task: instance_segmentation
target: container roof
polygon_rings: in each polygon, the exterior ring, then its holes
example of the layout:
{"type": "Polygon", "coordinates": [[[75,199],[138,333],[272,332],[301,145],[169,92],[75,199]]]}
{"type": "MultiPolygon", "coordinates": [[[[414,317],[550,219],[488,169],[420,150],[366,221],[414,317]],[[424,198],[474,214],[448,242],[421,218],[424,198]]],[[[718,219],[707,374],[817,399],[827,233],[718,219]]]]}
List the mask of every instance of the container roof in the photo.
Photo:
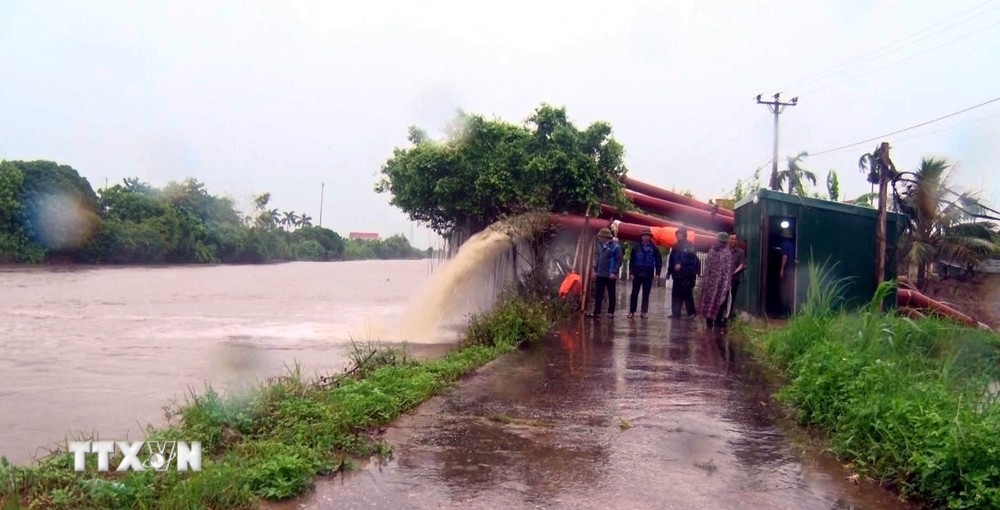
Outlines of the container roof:
{"type": "MultiPolygon", "coordinates": [[[[844,213],[877,218],[878,214],[877,209],[856,205],[796,195],[762,188],[752,193],[738,202],[735,207],[737,211],[741,208],[753,202],[754,199],[781,202],[800,206],[806,208],[814,208],[844,213]]],[[[896,221],[902,221],[903,215],[889,210],[888,217],[897,216],[896,221]]]]}

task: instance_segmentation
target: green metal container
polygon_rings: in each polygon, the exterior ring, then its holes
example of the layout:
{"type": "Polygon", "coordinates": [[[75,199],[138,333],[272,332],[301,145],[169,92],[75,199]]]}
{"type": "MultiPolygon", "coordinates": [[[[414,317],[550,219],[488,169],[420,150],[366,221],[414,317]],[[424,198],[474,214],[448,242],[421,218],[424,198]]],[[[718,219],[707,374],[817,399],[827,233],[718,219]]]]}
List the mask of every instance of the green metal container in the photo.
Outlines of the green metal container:
{"type": "MultiPolygon", "coordinates": [[[[762,189],[741,200],[735,207],[735,231],[746,243],[747,255],[746,268],[736,299],[737,308],[755,315],[782,316],[799,309],[806,298],[809,286],[809,265],[823,265],[833,279],[845,279],[844,300],[845,307],[856,308],[870,301],[876,288],[875,265],[877,214],[875,209],[794,195],[762,189]],[[780,247],[786,239],[794,250],[794,271],[786,271],[786,280],[780,277],[782,253],[780,247]]],[[[891,211],[887,216],[887,246],[885,280],[896,278],[896,243],[905,217],[891,211]]]]}

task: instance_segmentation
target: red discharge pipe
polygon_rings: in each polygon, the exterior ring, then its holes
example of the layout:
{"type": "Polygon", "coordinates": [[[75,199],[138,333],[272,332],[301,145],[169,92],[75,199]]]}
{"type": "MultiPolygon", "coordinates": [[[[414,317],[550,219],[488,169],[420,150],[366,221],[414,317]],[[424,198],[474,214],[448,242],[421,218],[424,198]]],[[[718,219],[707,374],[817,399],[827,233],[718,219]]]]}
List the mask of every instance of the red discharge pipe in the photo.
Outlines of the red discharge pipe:
{"type": "MultiPolygon", "coordinates": [[[[601,212],[603,217],[614,219],[619,219],[626,222],[649,226],[657,226],[679,228],[685,225],[660,218],[633,211],[623,211],[606,204],[600,204],[601,212]]],[[[688,226],[688,230],[702,235],[711,236],[716,236],[715,232],[688,226]]]]}
{"type": "Polygon", "coordinates": [[[716,211],[717,215],[733,218],[735,214],[731,210],[703,202],[693,198],[646,183],[639,181],[629,177],[622,177],[621,181],[627,189],[666,201],[673,202],[709,212],[716,211]]]}
{"type": "Polygon", "coordinates": [[[958,311],[915,290],[907,288],[897,288],[897,305],[921,309],[928,309],[955,320],[971,326],[977,326],[979,322],[965,314],[958,311]]]}
{"type": "MultiPolygon", "coordinates": [[[[618,239],[640,242],[641,231],[646,228],[653,230],[655,244],[671,247],[672,243],[663,239],[673,240],[674,236],[673,227],[650,227],[638,224],[621,222],[618,226],[618,239]]],[[[585,223],[585,218],[577,215],[568,215],[550,214],[551,221],[556,225],[564,228],[581,229],[585,223]]],[[[692,239],[695,249],[703,252],[707,251],[718,242],[714,235],[701,235],[689,230],[687,238],[692,239]]],[[[591,223],[595,228],[610,227],[612,221],[604,219],[592,219],[591,223]]]]}
{"type": "Polygon", "coordinates": [[[637,193],[626,189],[625,194],[639,207],[655,213],[664,215],[676,220],[705,229],[732,232],[734,227],[734,218],[715,215],[703,210],[637,193]]]}

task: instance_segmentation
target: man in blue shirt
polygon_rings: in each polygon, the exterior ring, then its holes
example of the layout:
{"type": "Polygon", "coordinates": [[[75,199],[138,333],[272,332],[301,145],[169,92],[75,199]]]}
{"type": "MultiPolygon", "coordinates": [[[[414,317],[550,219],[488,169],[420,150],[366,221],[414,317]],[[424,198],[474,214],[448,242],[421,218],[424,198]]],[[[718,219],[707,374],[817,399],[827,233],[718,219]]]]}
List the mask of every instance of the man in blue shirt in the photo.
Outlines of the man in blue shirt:
{"type": "Polygon", "coordinates": [[[619,271],[622,264],[623,252],[620,244],[614,240],[609,228],[601,228],[597,236],[598,240],[594,257],[595,263],[594,268],[596,293],[592,317],[599,317],[605,292],[607,292],[609,300],[608,313],[609,318],[613,318],[615,312],[617,297],[616,284],[619,271]]]}
{"type": "Polygon", "coordinates": [[[780,244],[781,258],[781,263],[779,275],[780,281],[781,302],[788,314],[792,314],[794,310],[794,290],[796,257],[796,249],[795,240],[788,234],[783,234],[783,238],[780,244]]]}
{"type": "Polygon", "coordinates": [[[640,290],[642,291],[642,300],[641,317],[646,318],[648,314],[650,292],[654,279],[659,279],[662,266],[662,257],[657,246],[653,244],[651,228],[644,228],[640,235],[641,242],[633,246],[629,263],[630,276],[633,280],[628,318],[633,318],[637,307],[640,290]]]}

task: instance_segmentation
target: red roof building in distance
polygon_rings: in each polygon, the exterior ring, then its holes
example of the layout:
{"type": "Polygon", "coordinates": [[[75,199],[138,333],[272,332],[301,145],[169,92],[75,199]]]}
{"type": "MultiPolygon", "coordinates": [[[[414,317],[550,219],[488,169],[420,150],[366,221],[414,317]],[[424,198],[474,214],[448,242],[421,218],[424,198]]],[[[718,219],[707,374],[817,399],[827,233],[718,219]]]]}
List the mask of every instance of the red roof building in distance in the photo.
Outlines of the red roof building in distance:
{"type": "Polygon", "coordinates": [[[349,232],[349,238],[352,239],[378,240],[380,236],[377,232],[349,232]]]}

